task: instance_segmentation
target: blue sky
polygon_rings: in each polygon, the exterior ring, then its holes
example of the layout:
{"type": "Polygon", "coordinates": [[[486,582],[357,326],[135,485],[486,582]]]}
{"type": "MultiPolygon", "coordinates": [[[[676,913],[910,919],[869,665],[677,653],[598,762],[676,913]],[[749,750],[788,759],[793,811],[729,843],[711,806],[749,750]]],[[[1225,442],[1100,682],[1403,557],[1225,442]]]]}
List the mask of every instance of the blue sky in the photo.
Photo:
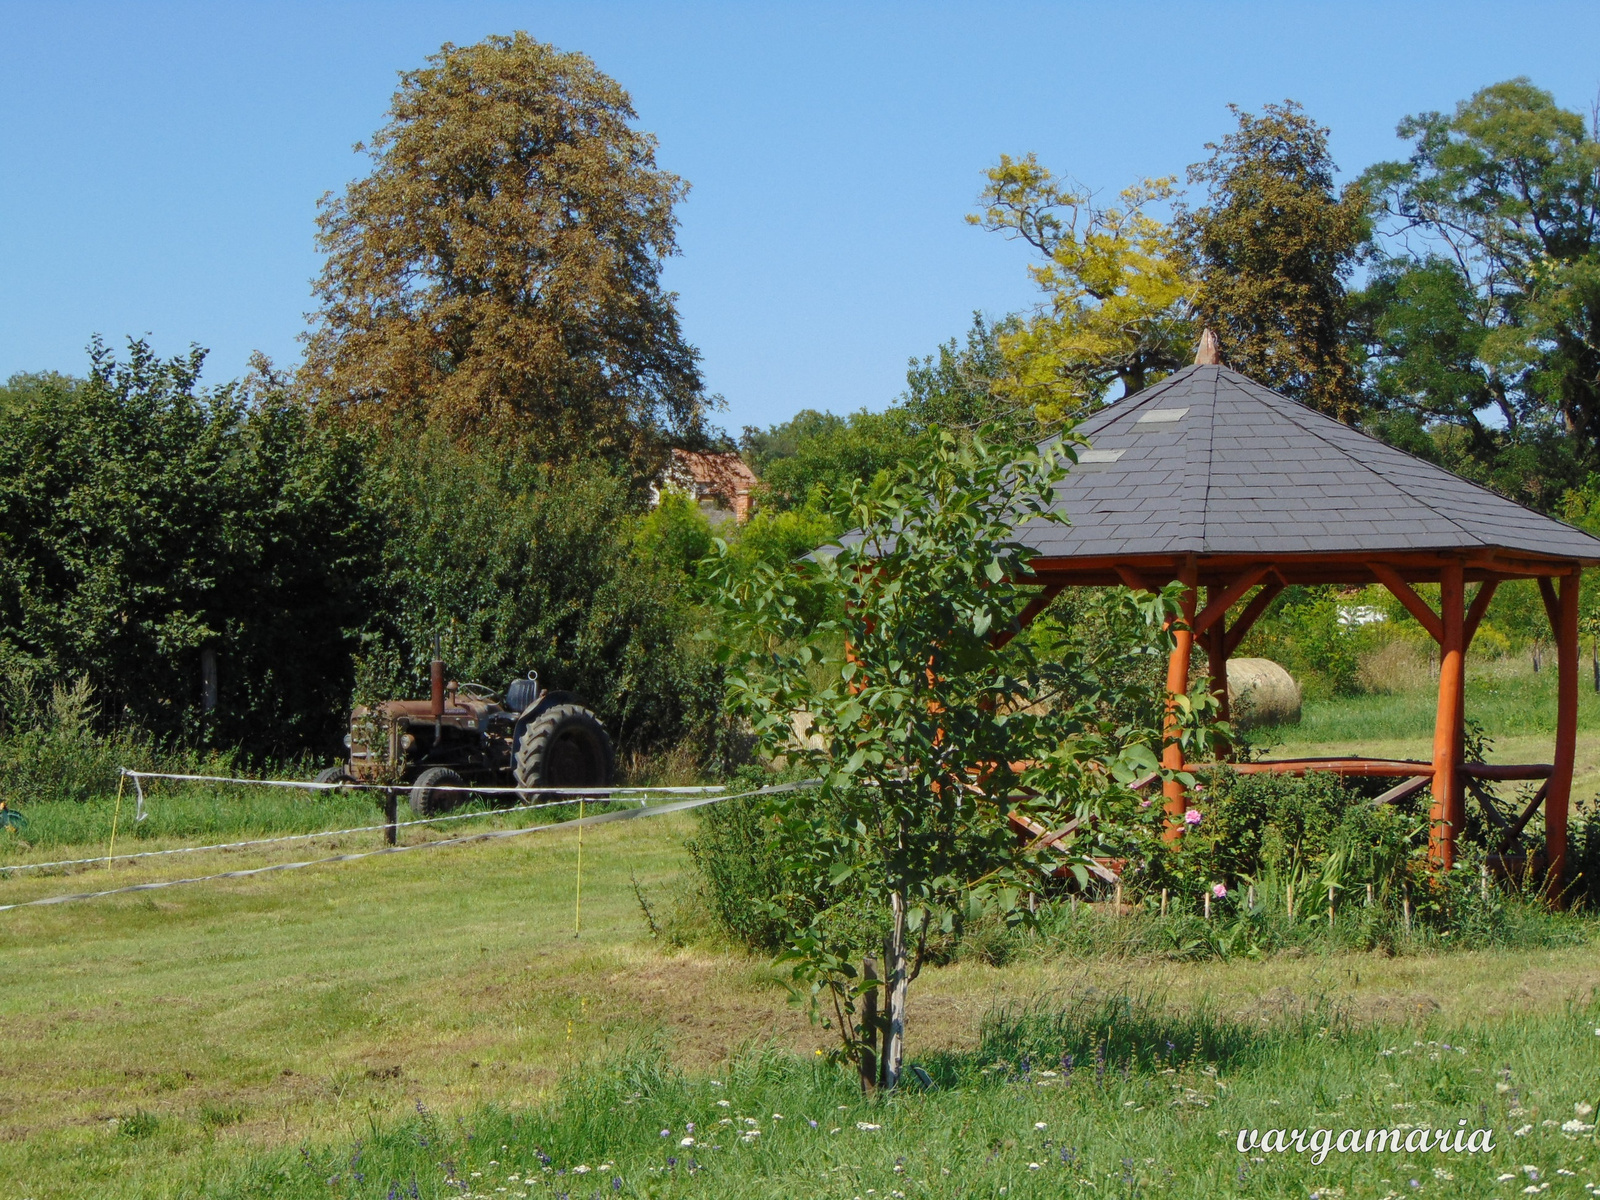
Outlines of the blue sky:
{"type": "Polygon", "coordinates": [[[364,170],[350,147],[380,125],[399,70],[418,65],[441,45],[517,29],[589,56],[631,91],[643,125],[660,137],[660,162],[693,184],[668,278],[728,429],[783,420],[799,409],[880,407],[901,391],[907,359],[964,330],[974,309],[997,315],[1032,302],[1023,249],[965,224],[986,167],[1002,152],[1027,152],[1107,193],[1145,175],[1179,173],[1232,125],[1227,109],[1295,98],[1332,129],[1335,157],[1348,172],[1403,151],[1392,130],[1404,113],[1449,107],[1482,85],[1522,73],[1584,112],[1600,89],[1600,4],[829,5],[546,3],[91,5],[0,5],[0,273],[0,372],[83,369],[88,338],[147,334],[163,354],[197,343],[210,348],[209,380],[240,374],[252,349],[294,363],[318,261],[312,239],[316,199],[364,170]]]}

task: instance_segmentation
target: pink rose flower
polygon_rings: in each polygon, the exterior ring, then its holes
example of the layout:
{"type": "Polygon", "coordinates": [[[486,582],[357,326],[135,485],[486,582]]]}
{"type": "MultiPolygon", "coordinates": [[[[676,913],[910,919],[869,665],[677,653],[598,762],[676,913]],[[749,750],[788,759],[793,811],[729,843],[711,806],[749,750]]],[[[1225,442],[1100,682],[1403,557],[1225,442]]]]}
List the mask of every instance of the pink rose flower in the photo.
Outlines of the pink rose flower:
{"type": "Polygon", "coordinates": [[[1184,820],[1187,825],[1194,826],[1198,826],[1202,820],[1202,814],[1197,810],[1192,808],[1185,811],[1184,820]]]}
{"type": "Polygon", "coordinates": [[[1226,886],[1221,883],[1213,884],[1212,891],[1212,896],[1218,899],[1225,898],[1228,894],[1226,886]]]}

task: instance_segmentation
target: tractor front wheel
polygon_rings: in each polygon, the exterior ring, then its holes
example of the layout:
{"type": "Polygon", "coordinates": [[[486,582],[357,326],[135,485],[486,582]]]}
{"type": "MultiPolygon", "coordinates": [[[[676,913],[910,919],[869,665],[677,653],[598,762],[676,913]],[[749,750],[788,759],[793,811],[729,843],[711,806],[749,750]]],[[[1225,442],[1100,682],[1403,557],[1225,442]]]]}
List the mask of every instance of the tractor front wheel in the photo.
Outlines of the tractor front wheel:
{"type": "Polygon", "coordinates": [[[425,770],[418,775],[409,793],[409,806],[419,818],[431,817],[459,806],[465,802],[469,795],[466,791],[450,790],[464,787],[465,781],[455,770],[445,767],[434,767],[425,770]]]}

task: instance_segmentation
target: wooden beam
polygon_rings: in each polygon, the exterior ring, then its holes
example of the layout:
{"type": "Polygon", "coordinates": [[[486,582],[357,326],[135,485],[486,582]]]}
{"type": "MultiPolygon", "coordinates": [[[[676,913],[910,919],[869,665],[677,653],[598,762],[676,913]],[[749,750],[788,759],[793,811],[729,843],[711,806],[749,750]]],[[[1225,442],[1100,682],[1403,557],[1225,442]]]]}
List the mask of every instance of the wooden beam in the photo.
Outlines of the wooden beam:
{"type": "Polygon", "coordinates": [[[1542,802],[1546,799],[1550,781],[1547,780],[1535,793],[1520,816],[1506,831],[1501,843],[1494,853],[1503,854],[1512,846],[1542,802]]]}
{"type": "MultiPolygon", "coordinates": [[[[1190,664],[1194,636],[1193,627],[1195,614],[1197,570],[1194,556],[1190,555],[1180,568],[1179,578],[1184,587],[1180,600],[1181,621],[1172,625],[1173,647],[1169,660],[1166,707],[1163,725],[1162,767],[1168,770],[1181,771],[1184,766],[1183,750],[1179,738],[1178,697],[1188,695],[1190,664]]],[[[1168,820],[1163,836],[1169,843],[1177,842],[1183,833],[1186,803],[1185,790],[1181,782],[1169,779],[1163,783],[1164,807],[1168,820]]]]}
{"type": "Polygon", "coordinates": [[[1271,566],[1263,565],[1246,571],[1217,594],[1213,594],[1213,589],[1208,588],[1206,607],[1195,617],[1193,628],[1197,634],[1204,633],[1215,623],[1224,619],[1229,609],[1270,572],[1271,566]]]}
{"type": "MultiPolygon", "coordinates": [[[[1369,570],[1402,604],[1434,639],[1442,644],[1444,637],[1444,625],[1440,618],[1401,577],[1392,567],[1381,563],[1370,563],[1369,570]]],[[[1459,579],[1460,567],[1458,563],[1455,568],[1459,579]]]]}
{"type": "Polygon", "coordinates": [[[1431,779],[1431,772],[1427,775],[1412,777],[1389,789],[1371,801],[1372,806],[1376,807],[1385,805],[1401,803],[1427,789],[1431,779]]]}
{"type": "Polygon", "coordinates": [[[1554,773],[1554,767],[1549,764],[1489,764],[1463,763],[1459,771],[1465,777],[1478,779],[1503,781],[1547,779],[1554,773]]]}
{"type": "Polygon", "coordinates": [[[1249,630],[1287,585],[1274,573],[1265,582],[1225,635],[1224,651],[1226,657],[1231,657],[1249,630]]]}
{"type": "MultiPolygon", "coordinates": [[[[1440,668],[1433,748],[1432,804],[1430,810],[1429,857],[1436,868],[1447,872],[1454,866],[1455,840],[1464,825],[1464,796],[1460,771],[1464,728],[1463,568],[1458,562],[1446,568],[1440,586],[1442,618],[1439,622],[1440,668]]],[[[1427,612],[1420,599],[1402,582],[1400,586],[1427,612]]]]}
{"type": "Polygon", "coordinates": [[[1560,611],[1560,602],[1552,580],[1547,576],[1540,576],[1537,581],[1553,634],[1559,637],[1560,611]]]}
{"type": "Polygon", "coordinates": [[[1030,600],[1018,614],[1016,628],[1003,630],[993,638],[991,644],[997,650],[1005,645],[1042,613],[1065,588],[1065,584],[1050,584],[1030,600]]]}
{"type": "Polygon", "coordinates": [[[1470,649],[1474,637],[1500,581],[1492,577],[1481,584],[1467,612],[1464,624],[1464,640],[1466,647],[1470,649]]]}
{"type": "MultiPolygon", "coordinates": [[[[1342,776],[1361,777],[1396,777],[1409,778],[1419,776],[1431,778],[1435,770],[1431,763],[1409,760],[1386,760],[1359,758],[1306,758],[1287,760],[1263,760],[1226,764],[1237,774],[1278,774],[1301,775],[1322,771],[1342,776]]],[[[1218,764],[1191,764],[1191,770],[1204,771],[1218,764]]]]}
{"type": "Polygon", "coordinates": [[[1509,824],[1505,818],[1500,812],[1486,788],[1477,780],[1468,777],[1465,785],[1478,801],[1486,817],[1498,828],[1502,830],[1509,828],[1509,824]]]}
{"type": "Polygon", "coordinates": [[[1125,586],[1134,591],[1144,591],[1154,593],[1160,590],[1159,587],[1153,587],[1134,569],[1119,564],[1114,567],[1115,573],[1122,581],[1125,586]]]}
{"type": "Polygon", "coordinates": [[[1569,805],[1574,766],[1577,729],[1580,573],[1575,570],[1561,579],[1554,623],[1557,646],[1557,723],[1553,766],[1545,808],[1546,845],[1551,895],[1558,898],[1563,885],[1567,850],[1569,805]]]}

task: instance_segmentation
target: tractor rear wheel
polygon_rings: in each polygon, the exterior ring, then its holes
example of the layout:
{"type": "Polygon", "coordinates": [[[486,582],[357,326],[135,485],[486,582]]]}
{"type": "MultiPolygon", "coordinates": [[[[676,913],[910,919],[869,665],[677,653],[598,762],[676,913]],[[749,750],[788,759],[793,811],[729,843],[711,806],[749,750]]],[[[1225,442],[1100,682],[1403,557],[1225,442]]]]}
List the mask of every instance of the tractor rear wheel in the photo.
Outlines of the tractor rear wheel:
{"type": "Polygon", "coordinates": [[[417,816],[423,818],[434,816],[459,806],[467,800],[469,792],[445,790],[464,787],[464,780],[456,771],[447,767],[434,767],[425,770],[418,775],[409,793],[409,806],[417,816]]]}
{"type": "Polygon", "coordinates": [[[591,711],[578,704],[560,704],[551,707],[539,715],[523,732],[517,746],[514,773],[518,787],[531,790],[546,789],[607,787],[613,782],[614,755],[611,741],[603,726],[591,711]]]}

